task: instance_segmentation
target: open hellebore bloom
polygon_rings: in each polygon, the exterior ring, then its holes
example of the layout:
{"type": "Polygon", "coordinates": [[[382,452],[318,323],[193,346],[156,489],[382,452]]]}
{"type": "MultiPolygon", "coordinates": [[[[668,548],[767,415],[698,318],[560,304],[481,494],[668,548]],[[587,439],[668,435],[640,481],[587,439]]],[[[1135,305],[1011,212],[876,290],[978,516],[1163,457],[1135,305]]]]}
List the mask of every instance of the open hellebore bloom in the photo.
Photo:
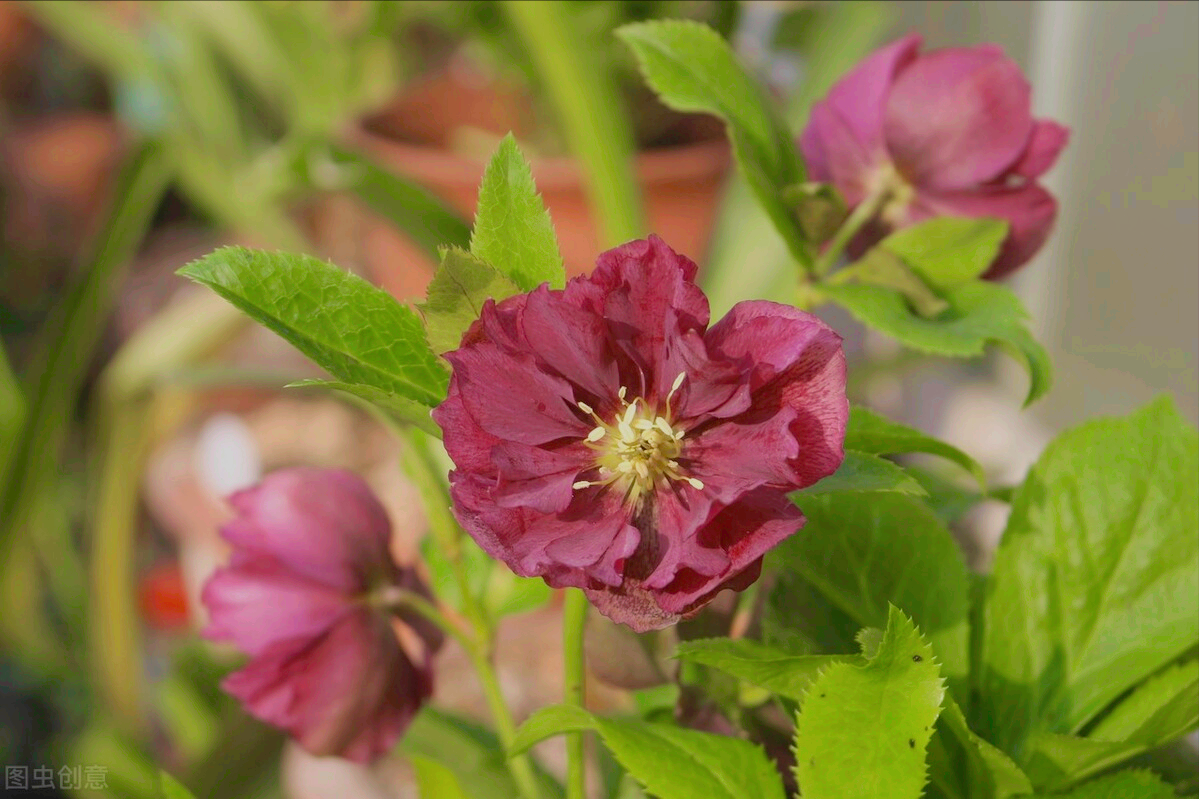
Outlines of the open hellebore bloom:
{"type": "Polygon", "coordinates": [[[601,254],[593,275],[572,279],[564,290],[540,289],[496,303],[489,301],[459,349],[446,356],[454,367],[447,399],[434,413],[457,469],[450,474],[455,512],[467,531],[487,551],[524,576],[542,576],[550,585],[581,587],[602,613],[639,631],[663,627],[699,609],[723,588],[743,589],[758,577],[763,554],[802,526],[803,517],[785,494],[834,472],[842,461],[847,409],[844,357],[839,336],[815,317],[789,306],[763,301],[742,302],[710,329],[708,301],[694,282],[696,265],[653,236],[601,254]]]}
{"type": "Polygon", "coordinates": [[[274,472],[257,485],[233,495],[230,500],[238,516],[221,530],[233,547],[231,561],[205,584],[202,598],[211,615],[205,637],[230,641],[252,657],[248,665],[227,678],[222,686],[258,718],[287,730],[307,750],[318,755],[336,755],[365,764],[390,749],[432,691],[431,656],[441,643],[441,632],[421,618],[392,607],[396,590],[428,593],[413,571],[397,568],[389,552],[390,525],[384,510],[360,476],[341,470],[296,468],[274,472]]]}
{"type": "Polygon", "coordinates": [[[1017,65],[995,45],[937,50],[920,55],[921,36],[913,34],[878,50],[847,74],[814,109],[799,144],[814,180],[834,183],[851,207],[867,201],[880,203],[879,221],[855,243],[860,250],[893,230],[937,216],[996,217],[1009,221],[1009,235],[986,277],[1000,277],[1027,262],[1047,239],[1056,215],[1056,200],[1035,181],[1053,165],[1068,139],[1068,129],[1050,120],[1033,120],[1030,108],[1030,86],[1017,65]]]}

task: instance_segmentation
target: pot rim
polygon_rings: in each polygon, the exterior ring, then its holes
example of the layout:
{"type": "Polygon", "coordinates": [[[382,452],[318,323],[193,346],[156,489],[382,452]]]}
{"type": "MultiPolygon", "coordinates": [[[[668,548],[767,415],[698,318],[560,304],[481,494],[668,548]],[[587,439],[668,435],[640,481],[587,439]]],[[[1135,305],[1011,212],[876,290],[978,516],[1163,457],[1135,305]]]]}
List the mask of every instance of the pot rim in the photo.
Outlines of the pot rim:
{"type": "MultiPolygon", "coordinates": [[[[419,182],[477,188],[486,164],[485,160],[458,154],[440,147],[406,142],[370,130],[362,120],[357,120],[343,133],[346,143],[369,154],[375,154],[407,176],[419,182]]],[[[726,171],[732,161],[728,139],[721,138],[641,151],[635,155],[636,173],[643,185],[649,186],[717,177],[726,171]]],[[[539,191],[576,188],[584,183],[583,170],[572,156],[530,157],[533,174],[539,191]]]]}

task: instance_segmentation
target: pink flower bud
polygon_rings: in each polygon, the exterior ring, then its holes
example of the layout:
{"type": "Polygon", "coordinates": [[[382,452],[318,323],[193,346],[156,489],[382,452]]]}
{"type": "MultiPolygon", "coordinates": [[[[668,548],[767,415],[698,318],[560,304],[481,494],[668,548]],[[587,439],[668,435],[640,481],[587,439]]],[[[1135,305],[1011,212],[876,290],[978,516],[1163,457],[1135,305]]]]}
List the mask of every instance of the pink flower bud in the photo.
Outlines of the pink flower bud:
{"type": "Polygon", "coordinates": [[[835,85],[824,100],[816,104],[799,143],[813,179],[835,184],[851,206],[885,194],[878,223],[857,240],[853,249],[860,252],[889,232],[936,216],[997,217],[1009,221],[1009,235],[986,277],[1001,277],[1027,262],[1047,239],[1056,215],[1056,200],[1035,180],[1052,166],[1069,138],[1068,129],[1050,120],[1034,120],[1031,115],[1030,88],[1019,67],[994,45],[936,50],[919,55],[922,38],[914,34],[877,50],[835,85]]]}
{"type": "Polygon", "coordinates": [[[388,591],[399,588],[428,595],[414,571],[396,567],[389,553],[390,526],[384,509],[361,478],[347,471],[298,468],[276,471],[255,486],[229,498],[238,516],[221,530],[234,549],[230,561],[205,584],[202,597],[211,617],[204,636],[231,642],[251,656],[247,666],[227,678],[223,685],[252,715],[286,730],[306,749],[316,755],[337,755],[365,764],[390,749],[432,691],[431,656],[441,644],[441,632],[419,617],[387,606],[388,591]]]}
{"type": "Polygon", "coordinates": [[[842,461],[847,410],[844,357],[839,336],[815,317],[789,306],[760,301],[740,303],[710,329],[708,301],[694,282],[696,265],[654,236],[602,253],[592,275],[572,279],[564,290],[540,289],[487,305],[459,349],[447,355],[453,367],[448,399],[433,412],[456,468],[450,475],[455,515],[480,546],[523,576],[541,576],[551,585],[580,587],[604,615],[639,630],[663,627],[699,609],[723,588],[743,589],[757,579],[764,553],[802,526],[803,516],[786,495],[835,471],[842,461]]]}

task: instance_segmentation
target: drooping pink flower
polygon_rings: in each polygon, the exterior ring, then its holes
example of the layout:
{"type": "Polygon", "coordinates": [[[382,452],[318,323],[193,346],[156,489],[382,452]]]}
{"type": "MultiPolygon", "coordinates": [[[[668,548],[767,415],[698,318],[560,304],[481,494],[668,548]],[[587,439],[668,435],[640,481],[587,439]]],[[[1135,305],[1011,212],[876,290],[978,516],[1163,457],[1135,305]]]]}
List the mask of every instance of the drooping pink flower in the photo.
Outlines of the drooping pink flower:
{"type": "Polygon", "coordinates": [[[789,306],[763,301],[741,302],[710,329],[708,301],[694,282],[696,265],[654,236],[602,253],[591,276],[573,278],[563,290],[540,289],[486,305],[460,348],[446,356],[454,367],[447,400],[433,412],[456,468],[450,475],[456,516],[479,545],[523,576],[542,576],[552,587],[579,586],[604,615],[639,630],[663,627],[697,610],[723,588],[743,589],[757,578],[764,553],[802,526],[804,519],[785,494],[834,472],[841,462],[847,413],[844,357],[839,336],[815,317],[789,306]]]}
{"type": "Polygon", "coordinates": [[[936,216],[999,217],[1009,221],[1009,235],[986,277],[997,278],[1026,263],[1046,241],[1056,216],[1056,200],[1035,181],[1053,165],[1069,137],[1068,129],[1051,120],[1034,120],[1031,114],[1030,87],[1018,66],[995,45],[942,49],[919,54],[922,38],[915,33],[877,50],[834,86],[825,99],[816,104],[799,143],[813,180],[834,183],[851,207],[886,192],[879,221],[854,243],[861,250],[889,232],[936,216]]]}
{"type": "Polygon", "coordinates": [[[222,684],[254,716],[286,730],[306,749],[316,755],[336,755],[365,764],[390,749],[432,691],[431,657],[443,639],[439,630],[417,615],[388,606],[388,592],[402,589],[428,595],[414,571],[397,568],[389,553],[390,524],[383,508],[362,479],[347,471],[297,467],[272,473],[256,486],[233,495],[230,501],[238,516],[221,530],[233,547],[230,562],[205,583],[202,597],[211,617],[204,636],[231,642],[251,656],[249,663],[222,684]]]}

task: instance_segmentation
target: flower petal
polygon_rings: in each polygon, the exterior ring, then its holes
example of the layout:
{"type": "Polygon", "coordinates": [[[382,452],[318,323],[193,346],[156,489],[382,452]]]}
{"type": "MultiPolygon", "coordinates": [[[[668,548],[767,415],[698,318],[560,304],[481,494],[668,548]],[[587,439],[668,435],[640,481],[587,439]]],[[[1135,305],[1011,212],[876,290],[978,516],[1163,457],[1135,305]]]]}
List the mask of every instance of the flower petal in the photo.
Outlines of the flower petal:
{"type": "Polygon", "coordinates": [[[983,277],[991,280],[1006,275],[1031,259],[1044,243],[1052,229],[1057,214],[1057,203],[1053,196],[1038,184],[1032,183],[1017,187],[985,187],[981,190],[965,192],[921,192],[912,206],[911,221],[915,223],[934,216],[995,217],[1006,219],[1010,225],[1010,230],[995,261],[983,277]]]}
{"type": "Polygon", "coordinates": [[[727,587],[743,588],[756,578],[756,574],[742,585],[737,579],[750,577],[742,573],[758,564],[763,555],[802,527],[805,517],[782,492],[768,489],[760,489],[749,493],[714,516],[698,534],[697,544],[727,553],[726,569],[711,576],[692,570],[681,570],[670,583],[654,593],[660,609],[669,613],[685,614],[707,602],[718,592],[727,587]]]}
{"type": "Polygon", "coordinates": [[[393,568],[389,552],[390,524],[385,510],[362,478],[349,471],[301,467],[274,471],[253,487],[235,493],[228,499],[240,517],[222,529],[222,535],[237,547],[269,556],[298,574],[349,593],[361,590],[368,576],[393,568]]]}
{"type": "Polygon", "coordinates": [[[1013,165],[1023,152],[1032,129],[1030,110],[1030,87],[1018,65],[993,46],[973,48],[950,48],[925,54],[905,68],[896,79],[886,103],[885,126],[886,145],[901,173],[917,186],[944,189],[963,188],[995,179],[1013,165]]]}
{"type": "Polygon", "coordinates": [[[603,319],[591,310],[573,305],[564,298],[562,292],[552,292],[544,285],[529,295],[522,316],[522,324],[529,346],[541,362],[559,375],[590,393],[594,399],[614,396],[621,385],[616,361],[607,344],[603,319]]]}
{"type": "Polygon", "coordinates": [[[432,691],[432,674],[427,667],[416,667],[405,655],[386,620],[364,611],[347,615],[324,636],[314,640],[303,638],[280,640],[222,683],[225,690],[241,700],[252,715],[286,730],[314,755],[338,755],[364,764],[389,750],[432,691]]]}
{"type": "Polygon", "coordinates": [[[202,600],[209,613],[209,622],[202,634],[209,639],[230,641],[249,654],[257,654],[282,639],[320,636],[352,607],[345,595],[325,584],[301,577],[270,557],[236,558],[234,564],[217,570],[202,588],[202,600]]]}
{"type": "Polygon", "coordinates": [[[766,482],[787,489],[807,486],[836,470],[843,459],[843,442],[848,416],[848,404],[845,394],[845,362],[840,336],[815,316],[789,306],[766,301],[739,302],[706,336],[710,351],[728,359],[751,362],[751,408],[725,425],[715,426],[701,433],[686,454],[695,461],[698,476],[719,492],[724,484],[744,491],[766,482]],[[785,435],[780,420],[771,418],[787,407],[785,435]]]}
{"type": "Polygon", "coordinates": [[[1029,179],[1038,178],[1052,167],[1068,142],[1070,135],[1070,129],[1052,120],[1039,120],[1034,122],[1032,131],[1026,148],[1020,159],[1011,170],[1012,173],[1029,179]]]}
{"type": "MultiPolygon", "coordinates": [[[[452,379],[470,390],[460,390],[460,397],[467,412],[482,429],[498,438],[528,444],[540,444],[561,438],[582,439],[590,430],[575,410],[574,389],[566,380],[546,373],[537,367],[533,356],[508,354],[487,340],[455,351],[446,356],[455,371],[452,379]]],[[[457,436],[457,431],[449,431],[446,437],[457,436]]]]}
{"type": "Polygon", "coordinates": [[[636,367],[637,374],[622,374],[622,378],[633,393],[653,402],[661,399],[656,390],[662,385],[669,386],[677,375],[664,373],[668,342],[690,330],[703,331],[710,319],[707,299],[694,283],[697,267],[691,260],[675,252],[656,236],[651,235],[648,239],[634,241],[601,254],[590,279],[603,291],[603,314],[610,336],[623,355],[636,367]]]}
{"type": "Polygon", "coordinates": [[[825,98],[812,109],[812,117],[799,142],[814,179],[841,181],[863,167],[872,166],[885,160],[885,148],[882,127],[888,94],[896,77],[915,60],[922,41],[919,34],[911,34],[876,50],[837,83],[825,98]]]}
{"type": "Polygon", "coordinates": [[[498,479],[492,495],[499,506],[509,508],[526,507],[545,513],[553,513],[565,510],[573,498],[573,486],[580,472],[592,467],[593,453],[581,442],[553,450],[510,442],[501,442],[492,449],[492,462],[498,471],[498,479]]]}

